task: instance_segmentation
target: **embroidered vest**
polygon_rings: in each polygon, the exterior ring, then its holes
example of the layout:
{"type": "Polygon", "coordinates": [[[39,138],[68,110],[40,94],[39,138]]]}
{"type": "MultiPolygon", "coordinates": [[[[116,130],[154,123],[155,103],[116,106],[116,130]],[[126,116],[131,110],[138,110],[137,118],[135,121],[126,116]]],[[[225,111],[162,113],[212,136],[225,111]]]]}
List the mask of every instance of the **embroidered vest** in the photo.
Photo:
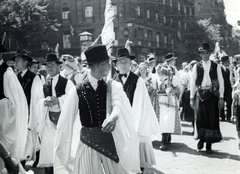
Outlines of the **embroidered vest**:
{"type": "Polygon", "coordinates": [[[83,126],[88,127],[94,127],[101,126],[106,117],[106,95],[107,87],[105,82],[100,88],[99,86],[95,92],[87,78],[86,80],[85,78],[84,82],[76,86],[77,91],[79,99],[80,119],[83,126]]]}
{"type": "MultiPolygon", "coordinates": [[[[135,74],[130,71],[130,73],[125,84],[123,86],[125,92],[129,100],[131,105],[132,105],[133,101],[134,94],[136,87],[139,76],[135,74]]],[[[115,79],[113,79],[123,84],[121,78],[120,80],[119,76],[115,76],[115,79]]]]}
{"type": "MultiPolygon", "coordinates": [[[[197,71],[196,86],[199,87],[200,87],[203,79],[204,71],[202,64],[202,60],[201,62],[197,63],[197,71]]],[[[212,80],[216,80],[218,79],[217,74],[217,64],[215,62],[211,61],[211,65],[209,73],[212,83],[214,81],[212,80]]]]}
{"type": "Polygon", "coordinates": [[[30,106],[31,94],[31,90],[33,81],[36,75],[32,72],[29,70],[27,70],[27,71],[23,77],[22,78],[20,74],[19,73],[18,78],[20,83],[23,89],[27,100],[28,106],[30,106]]]}
{"type": "Polygon", "coordinates": [[[4,88],[2,87],[4,87],[3,83],[4,79],[4,74],[9,66],[4,62],[3,63],[0,67],[0,100],[4,98],[6,98],[6,96],[4,94],[4,88]]]}
{"type": "MultiPolygon", "coordinates": [[[[68,80],[65,78],[59,75],[59,78],[57,83],[55,87],[56,97],[60,97],[65,94],[65,90],[67,83],[68,80]]],[[[43,87],[43,90],[45,97],[50,96],[51,96],[50,93],[50,89],[51,87],[49,83],[47,82],[46,82],[43,87]]]]}

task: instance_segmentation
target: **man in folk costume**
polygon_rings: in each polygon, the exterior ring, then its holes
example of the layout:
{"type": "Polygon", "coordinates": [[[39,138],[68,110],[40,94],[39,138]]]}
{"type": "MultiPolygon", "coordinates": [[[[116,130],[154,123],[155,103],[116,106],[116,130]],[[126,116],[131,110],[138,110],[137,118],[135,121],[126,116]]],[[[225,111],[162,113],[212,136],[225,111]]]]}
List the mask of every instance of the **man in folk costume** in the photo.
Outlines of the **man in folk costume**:
{"type": "Polygon", "coordinates": [[[22,87],[26,97],[28,106],[28,112],[29,116],[28,121],[28,133],[26,149],[26,158],[23,162],[22,160],[22,165],[25,166],[26,159],[27,160],[35,160],[36,155],[36,151],[40,150],[39,149],[39,143],[38,136],[36,130],[38,124],[37,121],[38,118],[37,105],[38,100],[43,97],[42,87],[42,83],[39,77],[28,69],[28,65],[33,59],[33,58],[29,56],[28,52],[25,50],[17,50],[15,55],[11,59],[16,62],[15,63],[15,67],[19,72],[17,76],[18,79],[22,87]]]}
{"type": "Polygon", "coordinates": [[[72,88],[63,107],[57,128],[55,140],[54,167],[54,172],[57,173],[92,174],[123,174],[129,172],[138,172],[140,168],[139,163],[139,153],[138,149],[139,145],[139,140],[135,131],[131,126],[132,120],[129,116],[131,113],[131,107],[127,97],[122,88],[121,84],[115,81],[108,81],[107,83],[102,79],[107,76],[110,69],[109,57],[107,53],[106,46],[102,45],[95,45],[88,48],[85,52],[86,58],[90,71],[82,83],[77,85],[76,88],[72,88]],[[80,138],[78,148],[74,149],[78,142],[74,143],[75,140],[80,138]]]}
{"type": "Polygon", "coordinates": [[[156,164],[151,140],[151,136],[155,134],[155,135],[160,134],[160,130],[158,124],[157,118],[150,100],[146,86],[144,80],[132,72],[130,70],[131,62],[136,56],[131,56],[126,48],[120,48],[117,50],[116,61],[116,66],[119,71],[119,75],[116,76],[114,80],[122,83],[124,91],[126,93],[132,107],[133,113],[133,118],[134,120],[133,125],[135,129],[139,136],[140,142],[140,162],[141,170],[144,170],[145,167],[150,167],[155,164],[156,164]]]}
{"type": "Polygon", "coordinates": [[[60,65],[62,62],[58,60],[58,56],[54,53],[46,55],[46,62],[44,62],[48,74],[47,81],[42,90],[45,96],[40,100],[40,104],[38,112],[40,113],[39,120],[39,124],[38,131],[41,141],[40,155],[38,167],[45,167],[45,174],[53,174],[53,162],[54,140],[58,121],[61,111],[61,109],[65,101],[67,95],[72,87],[74,87],[73,83],[69,80],[65,78],[60,75],[60,65]]]}
{"type": "Polygon", "coordinates": [[[0,142],[2,149],[0,150],[2,159],[0,159],[0,174],[3,168],[7,168],[9,173],[14,171],[18,171],[18,167],[13,163],[18,163],[25,158],[25,150],[27,139],[27,130],[28,114],[28,110],[26,98],[23,90],[17,78],[12,69],[6,64],[2,58],[3,53],[6,51],[1,44],[0,51],[0,114],[0,142]],[[4,166],[3,160],[6,164],[4,166]]]}
{"type": "MultiPolygon", "coordinates": [[[[227,114],[227,121],[230,122],[231,117],[232,113],[231,115],[232,96],[232,87],[230,79],[230,72],[229,68],[228,68],[230,64],[229,59],[230,58],[227,55],[222,57],[221,58],[222,67],[221,65],[222,74],[224,81],[224,102],[226,102],[227,114]]],[[[225,119],[225,113],[224,108],[220,110],[220,116],[223,122],[225,119]]]]}
{"type": "Polygon", "coordinates": [[[209,59],[212,51],[208,43],[204,43],[199,47],[198,52],[203,60],[196,64],[195,64],[193,68],[190,87],[190,104],[193,109],[195,109],[196,117],[196,131],[195,133],[196,139],[200,139],[197,145],[197,149],[200,150],[204,147],[204,142],[206,142],[206,151],[209,155],[213,152],[211,147],[213,143],[219,142],[222,138],[219,126],[219,109],[223,108],[224,102],[223,98],[224,90],[224,81],[223,79],[220,65],[217,64],[210,60],[209,59]]]}

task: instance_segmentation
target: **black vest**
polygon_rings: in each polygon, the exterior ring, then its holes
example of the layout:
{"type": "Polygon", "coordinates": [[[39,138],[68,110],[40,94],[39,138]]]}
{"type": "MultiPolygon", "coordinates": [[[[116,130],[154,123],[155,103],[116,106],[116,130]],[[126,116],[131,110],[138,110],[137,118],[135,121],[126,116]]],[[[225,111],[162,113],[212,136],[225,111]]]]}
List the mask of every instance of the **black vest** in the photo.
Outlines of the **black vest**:
{"type": "MultiPolygon", "coordinates": [[[[196,86],[199,87],[200,87],[203,79],[204,71],[202,64],[202,62],[201,60],[198,64],[197,62],[197,71],[196,86]]],[[[218,79],[217,74],[217,64],[215,62],[211,61],[211,65],[209,73],[210,77],[212,81],[218,79]]]]}
{"type": "MultiPolygon", "coordinates": [[[[65,94],[65,90],[67,83],[68,79],[65,78],[60,75],[59,74],[59,78],[55,87],[56,97],[60,97],[65,94]]],[[[50,96],[52,96],[49,93],[51,85],[50,87],[50,84],[47,82],[46,82],[43,87],[43,90],[45,97],[50,96]]]]}
{"type": "MultiPolygon", "coordinates": [[[[139,76],[135,74],[130,71],[130,73],[125,84],[123,86],[124,90],[126,94],[129,99],[131,106],[133,102],[134,93],[136,88],[136,87],[139,76]]],[[[118,77],[120,76],[115,76],[114,80],[115,80],[123,84],[122,80],[118,77]]]]}
{"type": "Polygon", "coordinates": [[[76,87],[79,99],[80,118],[82,126],[89,127],[94,127],[101,126],[106,117],[106,101],[107,87],[106,83],[105,83],[98,87],[96,91],[93,88],[90,83],[88,79],[84,79],[83,83],[77,85],[76,87]]]}
{"type": "Polygon", "coordinates": [[[4,95],[4,91],[3,86],[4,88],[3,83],[4,79],[2,78],[4,78],[4,74],[9,66],[4,62],[3,63],[0,67],[0,100],[7,97],[4,95]]]}
{"type": "Polygon", "coordinates": [[[230,72],[228,68],[226,68],[226,72],[223,68],[221,68],[222,70],[222,74],[224,81],[224,93],[228,92],[229,93],[233,92],[232,91],[232,89],[230,79],[230,72]]]}
{"type": "Polygon", "coordinates": [[[28,106],[30,106],[31,94],[31,90],[33,81],[36,75],[37,74],[35,74],[29,70],[27,70],[27,72],[23,75],[25,76],[21,77],[20,72],[17,77],[18,77],[20,83],[23,89],[27,100],[28,106]]]}

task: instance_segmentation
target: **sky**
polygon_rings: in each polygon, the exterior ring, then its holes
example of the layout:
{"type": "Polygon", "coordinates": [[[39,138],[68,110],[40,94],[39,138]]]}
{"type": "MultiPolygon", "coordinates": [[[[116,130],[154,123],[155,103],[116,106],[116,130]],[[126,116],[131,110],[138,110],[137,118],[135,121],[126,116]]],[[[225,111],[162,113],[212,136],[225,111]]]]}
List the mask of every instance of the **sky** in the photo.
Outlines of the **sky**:
{"type": "Polygon", "coordinates": [[[238,20],[240,20],[240,0],[224,0],[225,7],[225,11],[227,22],[233,26],[234,27],[235,27],[238,20]]]}

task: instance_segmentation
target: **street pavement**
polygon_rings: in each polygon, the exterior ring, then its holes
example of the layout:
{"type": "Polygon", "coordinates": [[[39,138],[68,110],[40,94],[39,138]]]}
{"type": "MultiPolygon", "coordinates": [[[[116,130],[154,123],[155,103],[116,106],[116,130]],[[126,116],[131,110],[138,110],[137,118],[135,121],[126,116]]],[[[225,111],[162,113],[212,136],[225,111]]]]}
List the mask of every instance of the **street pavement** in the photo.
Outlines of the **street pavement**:
{"type": "MultiPolygon", "coordinates": [[[[197,151],[197,142],[191,133],[193,131],[191,123],[186,122],[182,122],[183,131],[182,135],[172,135],[172,142],[167,151],[162,151],[158,148],[161,144],[161,141],[153,141],[154,152],[156,160],[156,164],[152,168],[144,170],[144,174],[240,174],[240,151],[238,148],[238,143],[239,141],[237,137],[236,125],[228,122],[220,122],[220,127],[223,138],[221,142],[212,144],[213,154],[207,154],[204,147],[201,151],[197,151]]],[[[32,162],[28,162],[28,167],[35,172],[35,174],[44,174],[44,170],[40,168],[30,168],[32,162]]]]}

